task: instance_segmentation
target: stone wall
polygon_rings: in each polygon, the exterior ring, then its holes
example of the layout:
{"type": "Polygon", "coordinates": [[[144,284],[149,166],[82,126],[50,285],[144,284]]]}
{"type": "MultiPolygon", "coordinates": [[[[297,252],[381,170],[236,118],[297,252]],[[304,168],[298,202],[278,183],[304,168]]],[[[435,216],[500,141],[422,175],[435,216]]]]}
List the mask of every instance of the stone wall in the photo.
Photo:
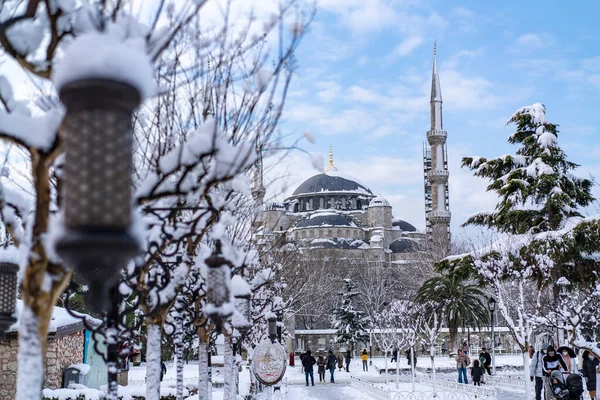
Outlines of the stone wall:
{"type": "Polygon", "coordinates": [[[7,338],[2,342],[0,342],[0,399],[11,399],[15,397],[16,393],[16,380],[17,362],[18,342],[18,338],[7,338]]]}
{"type": "Polygon", "coordinates": [[[55,339],[50,339],[48,343],[48,349],[46,354],[45,365],[46,372],[45,376],[44,387],[54,389],[62,387],[63,373],[65,368],[72,364],[83,363],[84,343],[84,337],[83,330],[70,335],[55,339]]]}

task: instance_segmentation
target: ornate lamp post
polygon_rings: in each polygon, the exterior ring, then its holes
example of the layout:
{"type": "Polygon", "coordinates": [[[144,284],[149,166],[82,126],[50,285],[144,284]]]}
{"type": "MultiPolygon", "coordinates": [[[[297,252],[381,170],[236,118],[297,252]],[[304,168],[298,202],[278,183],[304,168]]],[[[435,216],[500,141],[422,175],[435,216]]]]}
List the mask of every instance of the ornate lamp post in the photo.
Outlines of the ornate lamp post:
{"type": "Polygon", "coordinates": [[[268,335],[269,341],[270,339],[273,344],[277,339],[277,320],[276,316],[273,314],[267,318],[268,324],[268,335]]]}
{"type": "Polygon", "coordinates": [[[86,303],[92,311],[100,312],[106,309],[109,289],[118,283],[120,276],[119,271],[139,252],[139,246],[130,233],[132,194],[132,113],[139,106],[141,99],[139,91],[128,84],[106,79],[84,79],[67,84],[60,89],[60,99],[68,109],[60,132],[64,136],[65,152],[64,206],[66,233],[57,244],[57,251],[63,260],[74,268],[77,277],[87,284],[86,303]]]}
{"type": "Polygon", "coordinates": [[[491,334],[491,340],[492,362],[492,369],[494,375],[495,373],[495,349],[494,326],[494,317],[496,305],[496,300],[492,297],[491,296],[488,300],[488,309],[490,312],[491,334]]]}
{"type": "Polygon", "coordinates": [[[0,263],[0,342],[4,339],[5,332],[16,322],[14,315],[16,308],[17,284],[17,274],[19,267],[17,264],[4,262],[5,263],[0,263]]]}

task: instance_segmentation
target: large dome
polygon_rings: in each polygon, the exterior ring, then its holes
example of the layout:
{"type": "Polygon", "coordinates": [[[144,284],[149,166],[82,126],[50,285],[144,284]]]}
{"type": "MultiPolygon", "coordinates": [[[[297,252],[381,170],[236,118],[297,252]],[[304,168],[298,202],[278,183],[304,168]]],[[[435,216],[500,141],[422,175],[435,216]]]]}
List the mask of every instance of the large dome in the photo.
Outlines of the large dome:
{"type": "Polygon", "coordinates": [[[328,192],[348,192],[362,194],[372,195],[372,192],[367,187],[351,178],[339,176],[338,172],[317,174],[316,175],[306,180],[294,191],[293,196],[305,194],[310,194],[328,192]]]}
{"type": "Polygon", "coordinates": [[[296,225],[297,228],[320,227],[330,227],[339,226],[356,227],[353,223],[345,217],[337,213],[333,212],[324,212],[322,213],[317,213],[312,215],[308,218],[301,221],[296,225]]]}

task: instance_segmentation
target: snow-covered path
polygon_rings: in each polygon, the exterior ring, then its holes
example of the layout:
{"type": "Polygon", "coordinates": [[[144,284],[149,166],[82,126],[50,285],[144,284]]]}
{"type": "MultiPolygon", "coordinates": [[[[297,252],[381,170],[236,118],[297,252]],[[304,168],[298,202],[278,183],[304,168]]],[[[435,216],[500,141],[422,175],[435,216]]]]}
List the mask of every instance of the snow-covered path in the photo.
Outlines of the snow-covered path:
{"type": "Polygon", "coordinates": [[[369,398],[366,394],[362,393],[355,389],[350,387],[349,383],[331,384],[325,384],[316,382],[315,386],[293,385],[288,386],[287,400],[359,400],[367,399],[369,398]]]}

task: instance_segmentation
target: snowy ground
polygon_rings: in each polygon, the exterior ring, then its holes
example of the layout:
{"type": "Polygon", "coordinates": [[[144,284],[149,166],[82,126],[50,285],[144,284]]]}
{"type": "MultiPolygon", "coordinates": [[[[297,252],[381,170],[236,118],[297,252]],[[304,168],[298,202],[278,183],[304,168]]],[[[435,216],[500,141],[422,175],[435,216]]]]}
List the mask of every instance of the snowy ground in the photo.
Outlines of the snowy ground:
{"type": "MultiPolygon", "coordinates": [[[[320,383],[316,367],[314,372],[315,386],[306,387],[304,374],[299,366],[287,368],[283,384],[287,385],[287,400],[363,400],[370,399],[370,396],[350,386],[351,376],[370,382],[385,383],[385,375],[381,375],[375,367],[384,368],[385,362],[383,358],[373,358],[368,371],[362,371],[362,363],[360,359],[353,359],[350,368],[350,372],[335,370],[335,384],[329,384],[329,372],[326,373],[326,382],[320,383]]],[[[129,374],[130,390],[135,387],[136,391],[145,390],[144,384],[146,369],[145,365],[131,368],[129,374]]],[[[175,368],[173,364],[167,363],[167,372],[161,385],[165,392],[175,386],[175,368]]],[[[503,355],[496,358],[497,366],[507,366],[518,367],[522,361],[521,356],[503,355]]],[[[184,380],[187,384],[198,380],[198,364],[185,364],[184,369],[184,380]]],[[[524,393],[503,390],[498,390],[498,400],[520,400],[525,399],[524,393]]],[[[245,366],[240,376],[240,391],[243,395],[248,392],[249,384],[249,371],[245,366]]],[[[455,369],[455,360],[443,357],[445,358],[436,358],[436,369],[455,369]]],[[[431,367],[429,357],[419,357],[417,363],[418,369],[431,367]]],[[[223,377],[220,368],[213,368],[213,382],[223,382],[223,377]]],[[[452,372],[438,374],[439,379],[456,381],[456,374],[452,372]]],[[[408,367],[406,358],[400,360],[401,375],[408,375],[408,367]]],[[[400,391],[410,391],[411,383],[400,383],[400,391]]],[[[416,391],[431,391],[431,387],[424,385],[417,385],[416,391]]],[[[223,389],[214,389],[214,400],[219,400],[223,389]]],[[[395,375],[389,375],[390,388],[395,389],[395,375]]],[[[395,362],[392,366],[388,361],[388,367],[395,367],[395,362]]]]}

